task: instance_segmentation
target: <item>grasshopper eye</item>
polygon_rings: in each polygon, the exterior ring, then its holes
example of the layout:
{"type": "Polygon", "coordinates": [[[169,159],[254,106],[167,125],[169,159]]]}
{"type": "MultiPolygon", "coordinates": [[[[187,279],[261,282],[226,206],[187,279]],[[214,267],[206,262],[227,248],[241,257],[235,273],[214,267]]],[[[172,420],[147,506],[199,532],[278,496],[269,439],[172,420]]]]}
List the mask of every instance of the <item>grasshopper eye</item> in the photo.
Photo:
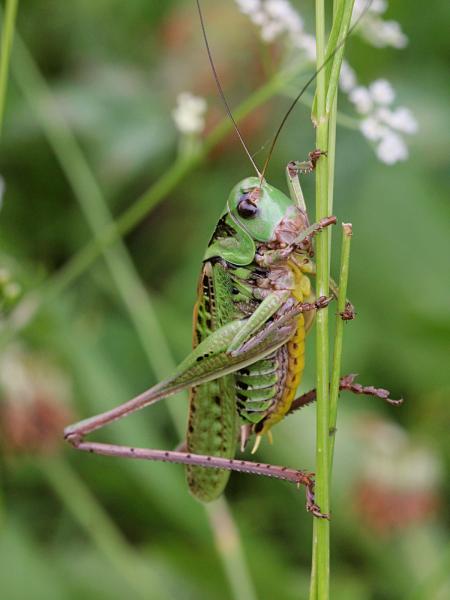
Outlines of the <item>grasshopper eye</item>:
{"type": "Polygon", "coordinates": [[[246,219],[254,218],[257,214],[259,209],[249,198],[249,194],[244,194],[241,198],[237,206],[237,210],[240,216],[246,219]]]}

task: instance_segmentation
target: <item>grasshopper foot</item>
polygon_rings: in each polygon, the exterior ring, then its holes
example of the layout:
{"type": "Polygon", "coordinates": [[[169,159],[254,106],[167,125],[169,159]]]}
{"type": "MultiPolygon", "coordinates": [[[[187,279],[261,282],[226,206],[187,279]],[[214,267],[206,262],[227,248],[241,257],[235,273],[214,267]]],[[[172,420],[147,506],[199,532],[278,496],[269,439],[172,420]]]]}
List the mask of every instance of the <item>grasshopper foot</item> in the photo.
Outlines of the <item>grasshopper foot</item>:
{"type": "Polygon", "coordinates": [[[315,486],[313,477],[315,473],[310,473],[299,471],[297,485],[305,485],[306,489],[306,510],[311,513],[317,518],[328,519],[330,518],[328,514],[322,512],[318,506],[315,501],[315,495],[314,488],[315,486]]]}
{"type": "Polygon", "coordinates": [[[390,398],[390,391],[383,388],[377,388],[373,386],[364,386],[360,384],[354,383],[357,374],[350,374],[341,378],[340,385],[340,390],[348,390],[355,394],[367,395],[369,396],[376,397],[385,401],[392,405],[397,406],[403,404],[403,398],[395,399],[390,398]]]}
{"type": "Polygon", "coordinates": [[[318,161],[321,156],[327,156],[327,152],[319,149],[314,149],[313,151],[309,152],[307,161],[300,162],[298,161],[291,161],[287,166],[290,178],[292,178],[296,176],[300,173],[308,174],[315,170],[318,161]]]}
{"type": "Polygon", "coordinates": [[[309,152],[309,162],[311,163],[312,169],[313,170],[315,170],[317,162],[321,156],[327,156],[327,151],[323,151],[319,149],[312,150],[314,151],[309,152]]]}

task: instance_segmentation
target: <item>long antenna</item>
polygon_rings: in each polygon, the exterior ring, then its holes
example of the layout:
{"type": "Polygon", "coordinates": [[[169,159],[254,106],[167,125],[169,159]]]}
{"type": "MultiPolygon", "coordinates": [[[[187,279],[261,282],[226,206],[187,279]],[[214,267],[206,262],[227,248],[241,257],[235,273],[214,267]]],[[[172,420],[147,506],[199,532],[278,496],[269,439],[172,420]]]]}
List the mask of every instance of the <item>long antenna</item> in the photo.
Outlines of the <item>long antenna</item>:
{"type": "Polygon", "coordinates": [[[298,102],[301,98],[309,86],[317,77],[335,55],[340,48],[344,45],[351,34],[368,11],[373,1],[374,0],[369,0],[365,8],[348,31],[345,37],[337,46],[332,53],[313,74],[307,81],[289,107],[278,128],[272,141],[266,160],[265,160],[260,178],[260,182],[262,182],[275,147],[281,132],[288,118],[298,102]]]}
{"type": "Polygon", "coordinates": [[[215,67],[206,32],[206,29],[200,4],[200,0],[196,0],[197,7],[199,15],[202,32],[208,56],[211,67],[218,90],[226,109],[227,114],[231,120],[236,133],[246,153],[258,176],[261,178],[261,174],[254,160],[245,143],[238,126],[232,114],[230,107],[226,98],[215,67]]]}

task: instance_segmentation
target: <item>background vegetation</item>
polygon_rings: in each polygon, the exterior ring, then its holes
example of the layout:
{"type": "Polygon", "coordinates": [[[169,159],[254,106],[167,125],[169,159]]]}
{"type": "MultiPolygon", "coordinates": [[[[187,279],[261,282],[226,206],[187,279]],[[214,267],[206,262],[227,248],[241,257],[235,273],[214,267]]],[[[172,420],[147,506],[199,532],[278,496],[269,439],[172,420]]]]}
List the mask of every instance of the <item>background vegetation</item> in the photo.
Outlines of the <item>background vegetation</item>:
{"type": "MultiPolygon", "coordinates": [[[[2,435],[0,527],[0,578],[5,599],[224,598],[306,598],[308,591],[312,522],[304,510],[303,494],[288,484],[233,474],[225,502],[205,511],[187,492],[182,467],[79,455],[61,443],[63,425],[123,401],[156,382],[190,349],[192,308],[202,253],[230,187],[251,171],[233,136],[226,137],[193,169],[187,160],[170,115],[178,94],[186,89],[209,99],[207,134],[223,116],[206,59],[193,2],[108,1],[61,3],[44,0],[19,6],[18,27],[21,37],[15,45],[0,157],[0,171],[6,186],[0,217],[2,312],[2,435]],[[159,181],[143,213],[119,245],[111,244],[104,258],[89,262],[90,253],[71,259],[108,225],[108,208],[116,219],[159,181]]],[[[441,25],[450,15],[446,2],[414,3],[393,3],[388,16],[400,21],[411,42],[405,51],[376,50],[355,37],[347,51],[364,84],[383,76],[394,82],[399,99],[413,110],[421,130],[411,140],[409,161],[389,167],[378,162],[366,140],[353,129],[338,129],[335,205],[338,219],[354,223],[349,294],[357,308],[357,319],[345,328],[344,372],[358,372],[360,382],[386,387],[407,400],[402,408],[392,408],[374,400],[343,396],[340,404],[333,486],[332,559],[332,598],[349,600],[442,599],[450,594],[446,504],[448,497],[448,340],[450,329],[448,305],[448,205],[444,186],[448,182],[447,85],[448,32],[441,25]]],[[[254,29],[232,2],[205,3],[210,38],[231,104],[236,106],[269,78],[274,55],[261,45],[254,29]]],[[[178,444],[186,415],[186,400],[178,397],[108,428],[102,439],[170,449],[178,444]]],[[[313,469],[314,456],[314,408],[310,407],[276,427],[274,446],[261,445],[261,460],[313,469]]],[[[302,160],[315,143],[307,106],[299,106],[283,135],[270,167],[269,180],[284,189],[284,164],[294,158],[302,160]]],[[[254,151],[264,145],[278,123],[288,100],[281,94],[244,120],[244,133],[254,151]]],[[[310,360],[301,389],[313,387],[314,363],[310,360]]],[[[313,175],[304,183],[307,197],[313,198],[313,175]]],[[[338,234],[334,234],[335,257],[339,257],[338,234]]],[[[307,346],[310,359],[314,356],[312,338],[307,346]]]]}

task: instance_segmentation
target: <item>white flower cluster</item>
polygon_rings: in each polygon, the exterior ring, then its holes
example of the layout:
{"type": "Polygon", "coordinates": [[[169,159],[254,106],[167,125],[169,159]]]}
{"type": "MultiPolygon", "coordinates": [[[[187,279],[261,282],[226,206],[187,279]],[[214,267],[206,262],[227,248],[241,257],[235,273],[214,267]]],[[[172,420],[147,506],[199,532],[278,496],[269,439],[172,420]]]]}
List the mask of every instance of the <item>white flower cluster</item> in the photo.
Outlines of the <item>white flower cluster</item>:
{"type": "MultiPolygon", "coordinates": [[[[340,77],[340,88],[346,93],[357,111],[361,115],[360,130],[366,138],[375,144],[377,157],[386,164],[393,164],[408,158],[408,148],[401,134],[412,134],[417,131],[418,125],[410,110],[404,107],[390,108],[395,98],[395,93],[389,82],[383,79],[375,81],[367,87],[359,85],[354,70],[344,60],[340,77]]],[[[316,56],[315,37],[304,31],[303,20],[288,0],[235,0],[241,12],[248,16],[251,21],[260,28],[261,39],[268,44],[281,36],[292,46],[303,50],[308,60],[314,61],[316,56]]],[[[352,17],[353,23],[365,13],[356,30],[367,41],[377,47],[391,46],[397,48],[404,48],[409,41],[396,21],[383,20],[382,15],[386,12],[388,5],[387,0],[373,0],[369,7],[367,0],[356,0],[352,17]]]]}
{"type": "Polygon", "coordinates": [[[282,36],[295,47],[303,50],[309,60],[314,61],[316,56],[316,46],[314,37],[304,31],[304,25],[303,20],[299,14],[292,6],[288,0],[235,0],[241,12],[249,17],[253,24],[260,28],[261,39],[266,43],[270,43],[282,36]]]}
{"type": "Polygon", "coordinates": [[[177,105],[172,112],[172,116],[180,133],[187,135],[199,135],[204,130],[205,124],[205,115],[207,108],[207,103],[204,98],[195,96],[189,92],[181,92],[177,98],[177,105]]]}
{"type": "Polygon", "coordinates": [[[410,135],[417,132],[418,125],[416,120],[408,108],[399,106],[395,109],[391,107],[395,99],[395,92],[390,83],[384,79],[376,80],[366,87],[357,84],[357,78],[352,68],[344,60],[340,81],[341,89],[347,93],[357,112],[363,116],[359,126],[362,133],[366,138],[375,144],[377,157],[386,164],[391,164],[408,159],[408,149],[402,134],[410,135]]]}
{"type": "MultiPolygon", "coordinates": [[[[282,35],[289,39],[293,46],[303,49],[311,60],[315,60],[315,40],[313,36],[305,32],[302,18],[288,0],[235,0],[241,12],[249,17],[254,24],[259,27],[262,40],[269,44],[282,35]]],[[[358,33],[374,46],[379,47],[391,46],[397,48],[404,48],[408,42],[408,38],[403,32],[398,22],[393,20],[383,20],[382,15],[386,12],[388,5],[387,0],[373,0],[368,7],[368,0],[355,0],[352,20],[353,24],[367,11],[357,29],[358,33]]]]}
{"type": "MultiPolygon", "coordinates": [[[[360,24],[357,29],[358,33],[370,43],[376,47],[385,47],[390,46],[401,49],[405,47],[408,42],[408,38],[403,32],[398,22],[393,20],[385,20],[380,16],[386,12],[388,5],[387,0],[373,0],[360,24]]],[[[355,0],[354,8],[352,16],[353,23],[357,20],[366,9],[368,4],[367,0],[355,0]]]]}

